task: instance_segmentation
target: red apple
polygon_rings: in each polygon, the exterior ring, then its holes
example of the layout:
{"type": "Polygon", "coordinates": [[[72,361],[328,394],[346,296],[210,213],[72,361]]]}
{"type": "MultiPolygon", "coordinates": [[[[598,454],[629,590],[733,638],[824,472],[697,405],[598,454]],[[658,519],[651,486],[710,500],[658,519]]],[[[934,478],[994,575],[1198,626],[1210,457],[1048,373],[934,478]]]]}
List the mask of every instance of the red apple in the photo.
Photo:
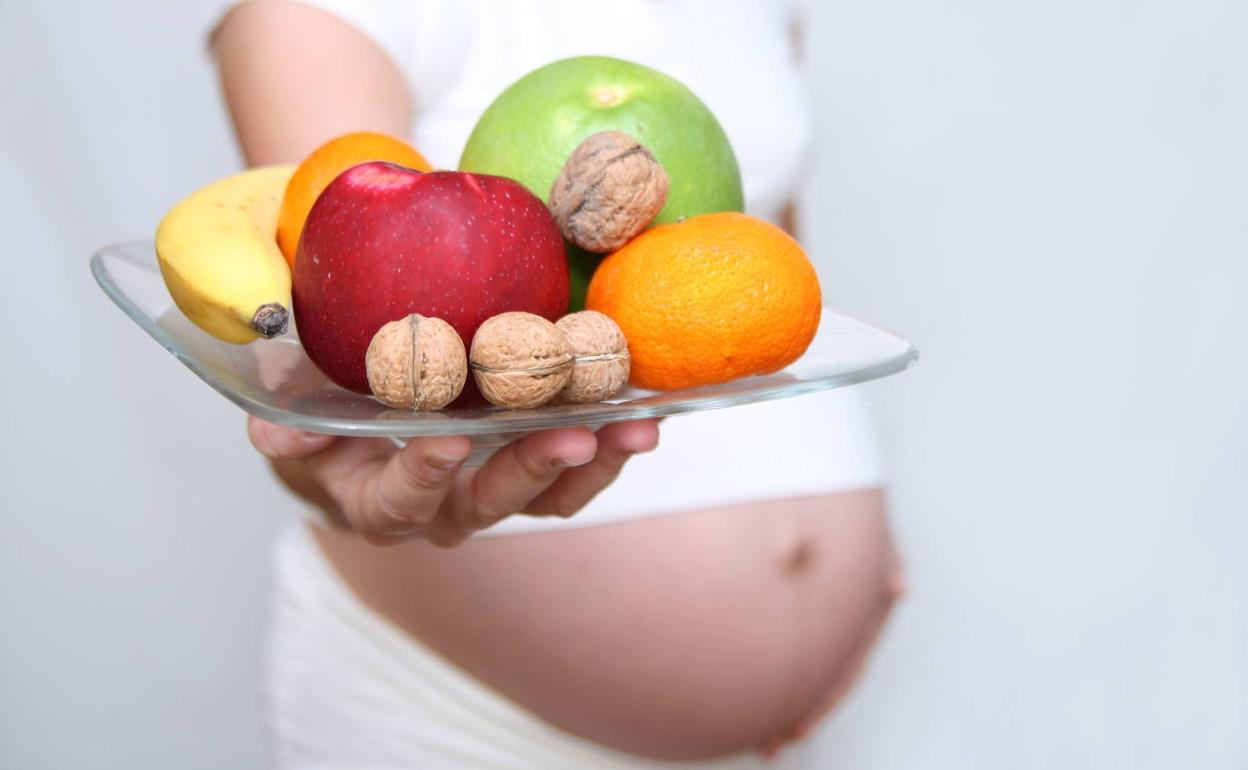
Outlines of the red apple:
{"type": "Polygon", "coordinates": [[[357,392],[369,393],[364,363],[369,342],[381,325],[414,313],[441,318],[454,327],[468,347],[480,323],[501,312],[517,310],[534,313],[555,321],[568,310],[569,278],[561,232],[545,205],[522,185],[507,178],[460,172],[424,173],[388,163],[371,161],[343,172],[320,195],[309,214],[298,247],[293,274],[293,308],[299,336],[310,359],[335,383],[357,392]]]}

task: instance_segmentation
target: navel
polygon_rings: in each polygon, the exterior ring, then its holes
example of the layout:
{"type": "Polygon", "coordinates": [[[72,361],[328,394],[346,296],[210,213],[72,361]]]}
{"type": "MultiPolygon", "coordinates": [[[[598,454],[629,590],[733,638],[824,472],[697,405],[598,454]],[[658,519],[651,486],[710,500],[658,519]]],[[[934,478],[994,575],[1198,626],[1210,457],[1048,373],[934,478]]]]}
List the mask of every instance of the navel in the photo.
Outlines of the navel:
{"type": "Polygon", "coordinates": [[[781,571],[791,577],[799,577],[809,572],[816,556],[814,543],[809,537],[800,536],[788,545],[782,555],[781,571]]]}

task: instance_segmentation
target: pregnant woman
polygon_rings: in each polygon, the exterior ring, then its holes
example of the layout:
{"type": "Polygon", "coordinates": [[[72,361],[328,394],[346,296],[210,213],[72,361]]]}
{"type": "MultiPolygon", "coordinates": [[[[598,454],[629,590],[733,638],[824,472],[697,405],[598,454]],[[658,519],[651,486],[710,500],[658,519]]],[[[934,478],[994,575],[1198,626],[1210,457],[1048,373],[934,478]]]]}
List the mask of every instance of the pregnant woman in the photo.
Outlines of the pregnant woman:
{"type": "MultiPolygon", "coordinates": [[[[295,525],[279,544],[267,672],[276,763],[285,768],[733,768],[814,766],[801,739],[852,684],[902,584],[886,522],[880,473],[868,425],[852,389],[671,419],[660,427],[653,421],[538,433],[504,448],[480,470],[461,467],[470,445],[464,437],[419,439],[399,451],[386,441],[308,435],[253,420],[249,436],[288,487],[326,514],[327,526],[295,525]]],[[[323,141],[349,131],[374,130],[410,139],[436,166],[453,167],[474,122],[493,97],[527,71],[554,60],[584,53],[617,56],[659,68],[690,86],[718,116],[739,155],[749,212],[791,226],[786,213],[802,168],[807,129],[790,9],[773,0],[453,1],[254,0],[229,10],[214,33],[213,48],[240,143],[250,165],[297,161],[323,141]]]]}

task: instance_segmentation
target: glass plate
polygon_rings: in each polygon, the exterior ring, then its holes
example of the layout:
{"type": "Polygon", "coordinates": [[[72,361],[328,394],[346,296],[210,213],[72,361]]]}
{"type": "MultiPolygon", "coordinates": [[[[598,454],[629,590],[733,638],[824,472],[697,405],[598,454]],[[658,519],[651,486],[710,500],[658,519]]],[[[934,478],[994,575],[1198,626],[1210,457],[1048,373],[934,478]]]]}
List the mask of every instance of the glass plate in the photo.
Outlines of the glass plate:
{"type": "Polygon", "coordinates": [[[162,281],[150,240],[107,246],[91,258],[92,274],[105,293],[138,325],[209,385],[251,414],[269,421],[309,431],[340,435],[410,437],[425,435],[470,435],[481,445],[499,444],[509,436],[545,429],[579,425],[597,426],[616,421],[702,411],[800,395],[885,377],[908,368],[917,358],[917,350],[903,338],[825,308],[817,336],[803,357],[780,373],[741,379],[720,385],[660,393],[628,387],[609,402],[581,405],[553,405],[530,410],[476,409],[439,412],[414,412],[392,409],[370,398],[338,387],[321,374],[304,353],[293,331],[282,337],[240,345],[224,343],[199,330],[175,306],[162,281]]]}

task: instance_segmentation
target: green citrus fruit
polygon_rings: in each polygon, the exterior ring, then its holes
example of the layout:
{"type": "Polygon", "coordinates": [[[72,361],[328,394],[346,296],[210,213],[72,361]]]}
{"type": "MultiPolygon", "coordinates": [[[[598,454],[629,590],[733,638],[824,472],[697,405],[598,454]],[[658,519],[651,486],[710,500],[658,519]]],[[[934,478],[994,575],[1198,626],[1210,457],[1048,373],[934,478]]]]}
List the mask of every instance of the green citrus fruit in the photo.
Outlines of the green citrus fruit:
{"type": "MultiPolygon", "coordinates": [[[[743,210],[744,201],[738,166],[729,141],[715,117],[691,90],[667,75],[636,63],[605,57],[578,57],[555,62],[529,73],[507,88],[486,110],[474,128],[458,165],[461,170],[509,177],[518,181],[543,200],[547,200],[554,181],[572,151],[587,137],[602,130],[625,131],[649,148],[669,176],[669,197],[653,224],[665,224],[703,213],[743,210]]],[[[569,247],[569,262],[572,284],[572,309],[583,306],[584,290],[600,257],[569,247]]]]}

